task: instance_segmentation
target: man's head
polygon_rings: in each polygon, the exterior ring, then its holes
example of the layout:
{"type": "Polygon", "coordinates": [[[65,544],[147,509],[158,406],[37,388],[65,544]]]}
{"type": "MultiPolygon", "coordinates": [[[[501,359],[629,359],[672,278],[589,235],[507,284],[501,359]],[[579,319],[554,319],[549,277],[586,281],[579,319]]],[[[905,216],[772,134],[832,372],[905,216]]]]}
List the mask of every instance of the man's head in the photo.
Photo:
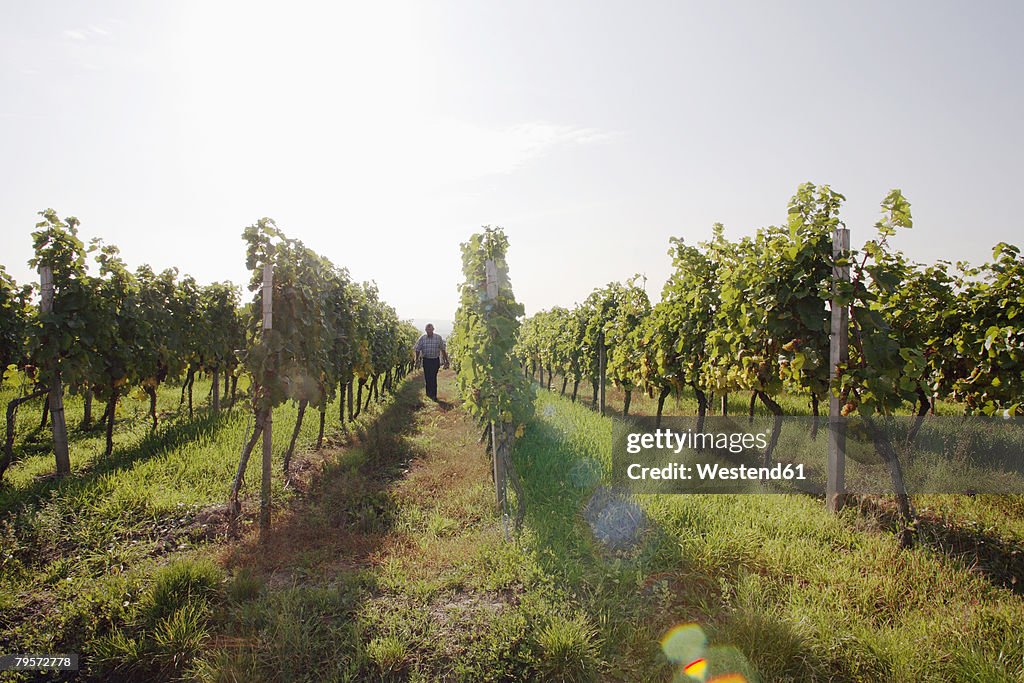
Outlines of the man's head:
{"type": "Polygon", "coordinates": [[[427,336],[433,336],[434,331],[434,327],[433,325],[428,323],[425,328],[425,333],[426,331],[427,336]]]}

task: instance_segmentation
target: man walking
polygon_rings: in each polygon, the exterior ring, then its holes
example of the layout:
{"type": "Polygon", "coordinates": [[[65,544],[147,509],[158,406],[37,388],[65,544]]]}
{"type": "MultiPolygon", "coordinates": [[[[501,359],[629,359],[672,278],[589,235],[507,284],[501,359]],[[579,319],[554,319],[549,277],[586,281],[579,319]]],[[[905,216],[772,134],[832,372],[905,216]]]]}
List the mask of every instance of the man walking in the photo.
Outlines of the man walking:
{"type": "Polygon", "coordinates": [[[434,334],[434,328],[433,324],[427,324],[425,328],[426,334],[420,336],[414,347],[416,364],[419,365],[421,359],[424,372],[425,387],[427,398],[437,401],[437,376],[442,360],[446,368],[449,362],[444,341],[440,335],[434,334]]]}

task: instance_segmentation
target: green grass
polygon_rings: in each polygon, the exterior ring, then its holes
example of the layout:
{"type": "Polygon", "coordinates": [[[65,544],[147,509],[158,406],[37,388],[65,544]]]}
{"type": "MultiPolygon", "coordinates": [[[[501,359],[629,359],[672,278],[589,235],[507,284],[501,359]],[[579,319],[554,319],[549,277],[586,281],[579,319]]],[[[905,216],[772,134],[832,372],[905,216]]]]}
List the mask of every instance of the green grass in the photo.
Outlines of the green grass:
{"type": "Polygon", "coordinates": [[[899,550],[891,534],[867,529],[854,509],[840,516],[827,515],[820,500],[802,496],[640,496],[641,516],[632,512],[629,502],[578,475],[578,462],[595,461],[608,473],[611,431],[610,420],[547,392],[538,392],[539,423],[520,447],[520,462],[540,502],[556,507],[573,493],[605,513],[563,520],[543,509],[537,516],[549,528],[550,546],[561,555],[551,568],[566,567],[566,581],[587,580],[588,552],[579,526],[584,523],[605,554],[627,554],[616,579],[641,586],[656,585],[662,611],[648,618],[648,625],[694,622],[702,626],[716,646],[737,649],[764,680],[1021,680],[1024,676],[1024,600],[1012,592],[995,586],[961,560],[929,547],[899,550]],[[566,482],[574,482],[574,492],[563,491],[566,482]]]}
{"type": "Polygon", "coordinates": [[[210,622],[214,611],[223,598],[223,571],[208,559],[190,560],[177,560],[157,569],[137,611],[122,624],[116,625],[92,644],[93,672],[102,671],[106,680],[174,679],[186,676],[194,662],[202,655],[210,639],[210,622]]]}
{"type": "MultiPolygon", "coordinates": [[[[998,584],[1024,595],[1024,495],[950,495],[925,494],[913,496],[913,502],[919,514],[918,536],[929,546],[980,570],[998,584]]],[[[996,438],[997,451],[1011,457],[1020,452],[1020,430],[994,431],[989,424],[958,425],[947,418],[941,417],[927,420],[913,452],[901,452],[905,479],[933,490],[962,490],[966,485],[984,491],[988,481],[997,489],[1020,490],[1019,461],[1007,463],[949,457],[948,444],[970,442],[972,454],[986,453],[985,444],[996,438]]],[[[818,480],[825,480],[825,454],[821,442],[808,441],[801,432],[787,442],[787,436],[800,429],[797,421],[786,425],[776,453],[785,453],[787,460],[808,463],[808,472],[815,472],[818,480]]],[[[888,509],[879,519],[877,507],[879,499],[886,506],[885,497],[867,496],[869,514],[857,522],[858,527],[876,530],[894,527],[898,523],[888,509]]],[[[696,414],[697,403],[690,389],[666,400],[664,415],[669,416],[691,416],[696,414]]],[[[787,416],[807,416],[811,413],[807,397],[784,394],[776,398],[787,416]]],[[[630,415],[655,415],[656,400],[634,390],[630,415]]],[[[623,393],[621,388],[608,385],[605,415],[621,415],[623,393]]],[[[878,492],[889,489],[888,474],[876,467],[866,480],[865,489],[878,492]]],[[[728,396],[730,415],[746,415],[749,393],[728,396]]],[[[940,401],[937,407],[939,416],[962,415],[962,407],[940,401]]],[[[591,407],[591,385],[581,385],[577,405],[591,407]]],[[[847,458],[847,482],[868,472],[847,458]]],[[[878,462],[873,446],[862,441],[858,444],[848,441],[848,448],[868,449],[868,461],[878,462]]],[[[538,391],[539,396],[556,396],[561,390],[561,379],[556,376],[551,392],[538,391]]],[[[770,416],[759,401],[754,412],[759,419],[770,416]]],[[[708,411],[712,414],[721,413],[717,399],[708,411]]],[[[571,393],[571,383],[566,390],[567,398],[571,393]]]]}
{"type": "MultiPolygon", "coordinates": [[[[578,608],[574,593],[545,571],[529,532],[507,543],[495,512],[487,462],[477,441],[478,430],[457,407],[422,402],[420,385],[409,382],[358,446],[340,452],[279,532],[258,549],[240,549],[229,562],[231,569],[261,575],[266,590],[247,602],[229,607],[221,624],[220,638],[230,646],[212,650],[202,666],[202,680],[275,680],[434,681],[563,680],[595,680],[602,666],[598,627],[578,608]]],[[[442,397],[451,398],[451,376],[442,380],[442,397]]]]}
{"type": "MultiPolygon", "coordinates": [[[[158,666],[146,675],[174,671],[204,648],[185,646],[208,617],[195,603],[186,611],[156,607],[166,599],[149,591],[167,563],[203,556],[223,542],[227,529],[223,512],[245,435],[253,423],[244,402],[215,416],[205,407],[210,382],[196,380],[194,418],[179,410],[180,387],[163,387],[159,393],[160,429],[151,433],[145,396],[123,397],[118,412],[113,455],[105,458],[103,429],[79,431],[83,407],[80,397],[67,397],[66,406],[70,436],[72,476],[56,479],[49,430],[38,431],[41,401],[24,404],[19,412],[15,462],[0,488],[0,652],[78,652],[96,679],[123,675],[136,680],[141,674],[123,663],[134,658],[160,658],[159,651],[176,660],[175,667],[158,666]],[[133,626],[148,609],[143,633],[133,626]],[[173,654],[178,643],[191,655],[173,654]]],[[[274,505],[284,505],[295,496],[295,488],[283,485],[280,460],[291,434],[298,409],[287,404],[274,412],[274,505]]],[[[239,530],[244,535],[254,522],[261,480],[258,455],[251,460],[242,493],[245,508],[239,530]]],[[[318,413],[308,412],[300,435],[299,450],[310,448],[318,430],[318,413]]],[[[336,402],[328,413],[328,433],[340,434],[336,402]]],[[[253,594],[237,578],[233,599],[253,594]]],[[[365,425],[380,409],[375,407],[357,422],[365,425]]],[[[10,399],[14,391],[0,392],[0,403],[10,399]]],[[[103,412],[102,405],[94,404],[94,418],[103,412]]]]}
{"type": "MultiPolygon", "coordinates": [[[[537,392],[537,414],[515,452],[527,502],[526,527],[506,540],[477,426],[455,405],[423,401],[421,383],[413,379],[361,421],[343,448],[332,409],[333,446],[295,487],[277,487],[273,530],[260,542],[253,533],[227,540],[215,506],[223,505],[249,417],[240,410],[215,418],[199,412],[193,420],[169,414],[160,432],[150,437],[142,410],[127,402],[113,458],[101,459],[102,437],[77,435],[73,447],[74,475],[61,483],[47,476],[53,460],[31,428],[39,413],[26,410],[22,459],[0,493],[0,651],[80,652],[88,680],[311,681],[669,681],[682,661],[671,661],[658,643],[676,627],[689,625],[714,675],[737,671],[752,681],[1024,681],[1024,599],[955,543],[977,541],[998,546],[990,559],[1006,560],[1019,544],[1023,512],[1019,498],[933,496],[916,500],[930,522],[917,548],[900,551],[881,508],[862,506],[829,516],[818,499],[804,496],[625,496],[608,486],[611,420],[548,392],[537,392]]],[[[275,455],[279,458],[294,419],[294,407],[275,412],[275,455]]],[[[454,402],[452,375],[442,372],[441,397],[454,402]]],[[[307,447],[316,434],[316,415],[310,415],[302,437],[307,447]]],[[[253,467],[245,489],[251,497],[259,488],[259,468],[253,467]]],[[[173,388],[160,396],[172,414],[178,398],[173,388]]]]}

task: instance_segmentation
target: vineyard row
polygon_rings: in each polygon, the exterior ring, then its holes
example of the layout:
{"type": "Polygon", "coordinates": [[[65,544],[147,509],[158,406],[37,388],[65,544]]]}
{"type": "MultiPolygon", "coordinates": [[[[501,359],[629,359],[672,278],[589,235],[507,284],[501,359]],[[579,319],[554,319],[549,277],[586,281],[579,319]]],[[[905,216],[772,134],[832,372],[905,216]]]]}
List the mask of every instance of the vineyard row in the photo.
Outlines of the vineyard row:
{"type": "MultiPolygon", "coordinates": [[[[248,400],[257,422],[241,461],[231,496],[235,508],[248,454],[275,407],[290,399],[300,404],[296,436],[307,406],[319,410],[322,427],[327,406],[338,396],[347,397],[348,419],[358,417],[365,388],[371,396],[390,391],[407,372],[418,332],[379,297],[375,284],[353,282],[346,271],[287,236],[269,218],[262,219],[244,230],[252,298],[244,305],[240,291],[228,282],[203,286],[172,268],[157,274],[146,264],[131,272],[115,247],[94,239],[87,247],[78,236],[79,221],[46,210],[32,235],[35,254],[30,264],[40,269],[39,306],[34,304],[36,287],[18,284],[0,267],[0,362],[4,381],[20,394],[7,405],[4,454],[0,460],[0,478],[13,461],[15,413],[21,404],[46,395],[53,426],[57,474],[70,473],[62,399],[65,390],[85,397],[84,429],[90,428],[92,399],[105,403],[106,455],[111,455],[118,400],[136,387],[148,394],[153,431],[159,427],[155,396],[162,382],[180,381],[192,413],[191,387],[197,372],[207,373],[213,378],[212,409],[220,411],[221,391],[234,402],[239,375],[250,377],[248,400]],[[264,302],[273,312],[273,327],[266,326],[264,302]],[[272,286],[265,295],[263,276],[270,271],[272,286]],[[91,256],[97,267],[93,274],[86,265],[91,256]]],[[[295,444],[294,436],[283,459],[286,472],[295,444]]],[[[339,407],[344,421],[346,400],[339,407]]]]}

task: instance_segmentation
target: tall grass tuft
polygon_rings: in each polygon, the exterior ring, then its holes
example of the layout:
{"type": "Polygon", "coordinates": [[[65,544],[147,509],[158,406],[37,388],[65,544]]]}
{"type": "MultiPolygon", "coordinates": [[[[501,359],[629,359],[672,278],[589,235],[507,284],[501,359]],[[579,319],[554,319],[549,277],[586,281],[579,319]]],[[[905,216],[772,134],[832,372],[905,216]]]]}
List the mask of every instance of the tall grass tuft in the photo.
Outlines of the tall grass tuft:
{"type": "Polygon", "coordinates": [[[400,672],[405,666],[408,654],[405,642],[396,636],[385,636],[372,639],[366,646],[366,653],[369,659],[379,668],[382,673],[392,674],[400,672]]]}
{"type": "Polygon", "coordinates": [[[251,568],[243,567],[237,573],[227,586],[227,597],[230,603],[236,604],[253,600],[259,597],[264,588],[264,582],[251,568]]]}
{"type": "Polygon", "coordinates": [[[220,595],[225,576],[223,570],[208,559],[182,560],[163,567],[155,572],[153,586],[143,609],[144,621],[150,626],[154,626],[159,622],[173,616],[179,610],[215,599],[220,595]]]}
{"type": "Polygon", "coordinates": [[[223,571],[210,561],[185,559],[168,565],[155,571],[153,584],[142,600],[135,619],[129,624],[112,630],[98,639],[92,648],[91,657],[101,670],[104,680],[174,680],[184,677],[204,650],[211,637],[210,626],[211,617],[222,596],[223,571]]]}
{"type": "Polygon", "coordinates": [[[599,656],[601,642],[596,631],[581,613],[569,618],[554,614],[535,636],[538,649],[538,672],[542,680],[555,680],[570,683],[590,681],[596,680],[601,661],[599,656]]]}

